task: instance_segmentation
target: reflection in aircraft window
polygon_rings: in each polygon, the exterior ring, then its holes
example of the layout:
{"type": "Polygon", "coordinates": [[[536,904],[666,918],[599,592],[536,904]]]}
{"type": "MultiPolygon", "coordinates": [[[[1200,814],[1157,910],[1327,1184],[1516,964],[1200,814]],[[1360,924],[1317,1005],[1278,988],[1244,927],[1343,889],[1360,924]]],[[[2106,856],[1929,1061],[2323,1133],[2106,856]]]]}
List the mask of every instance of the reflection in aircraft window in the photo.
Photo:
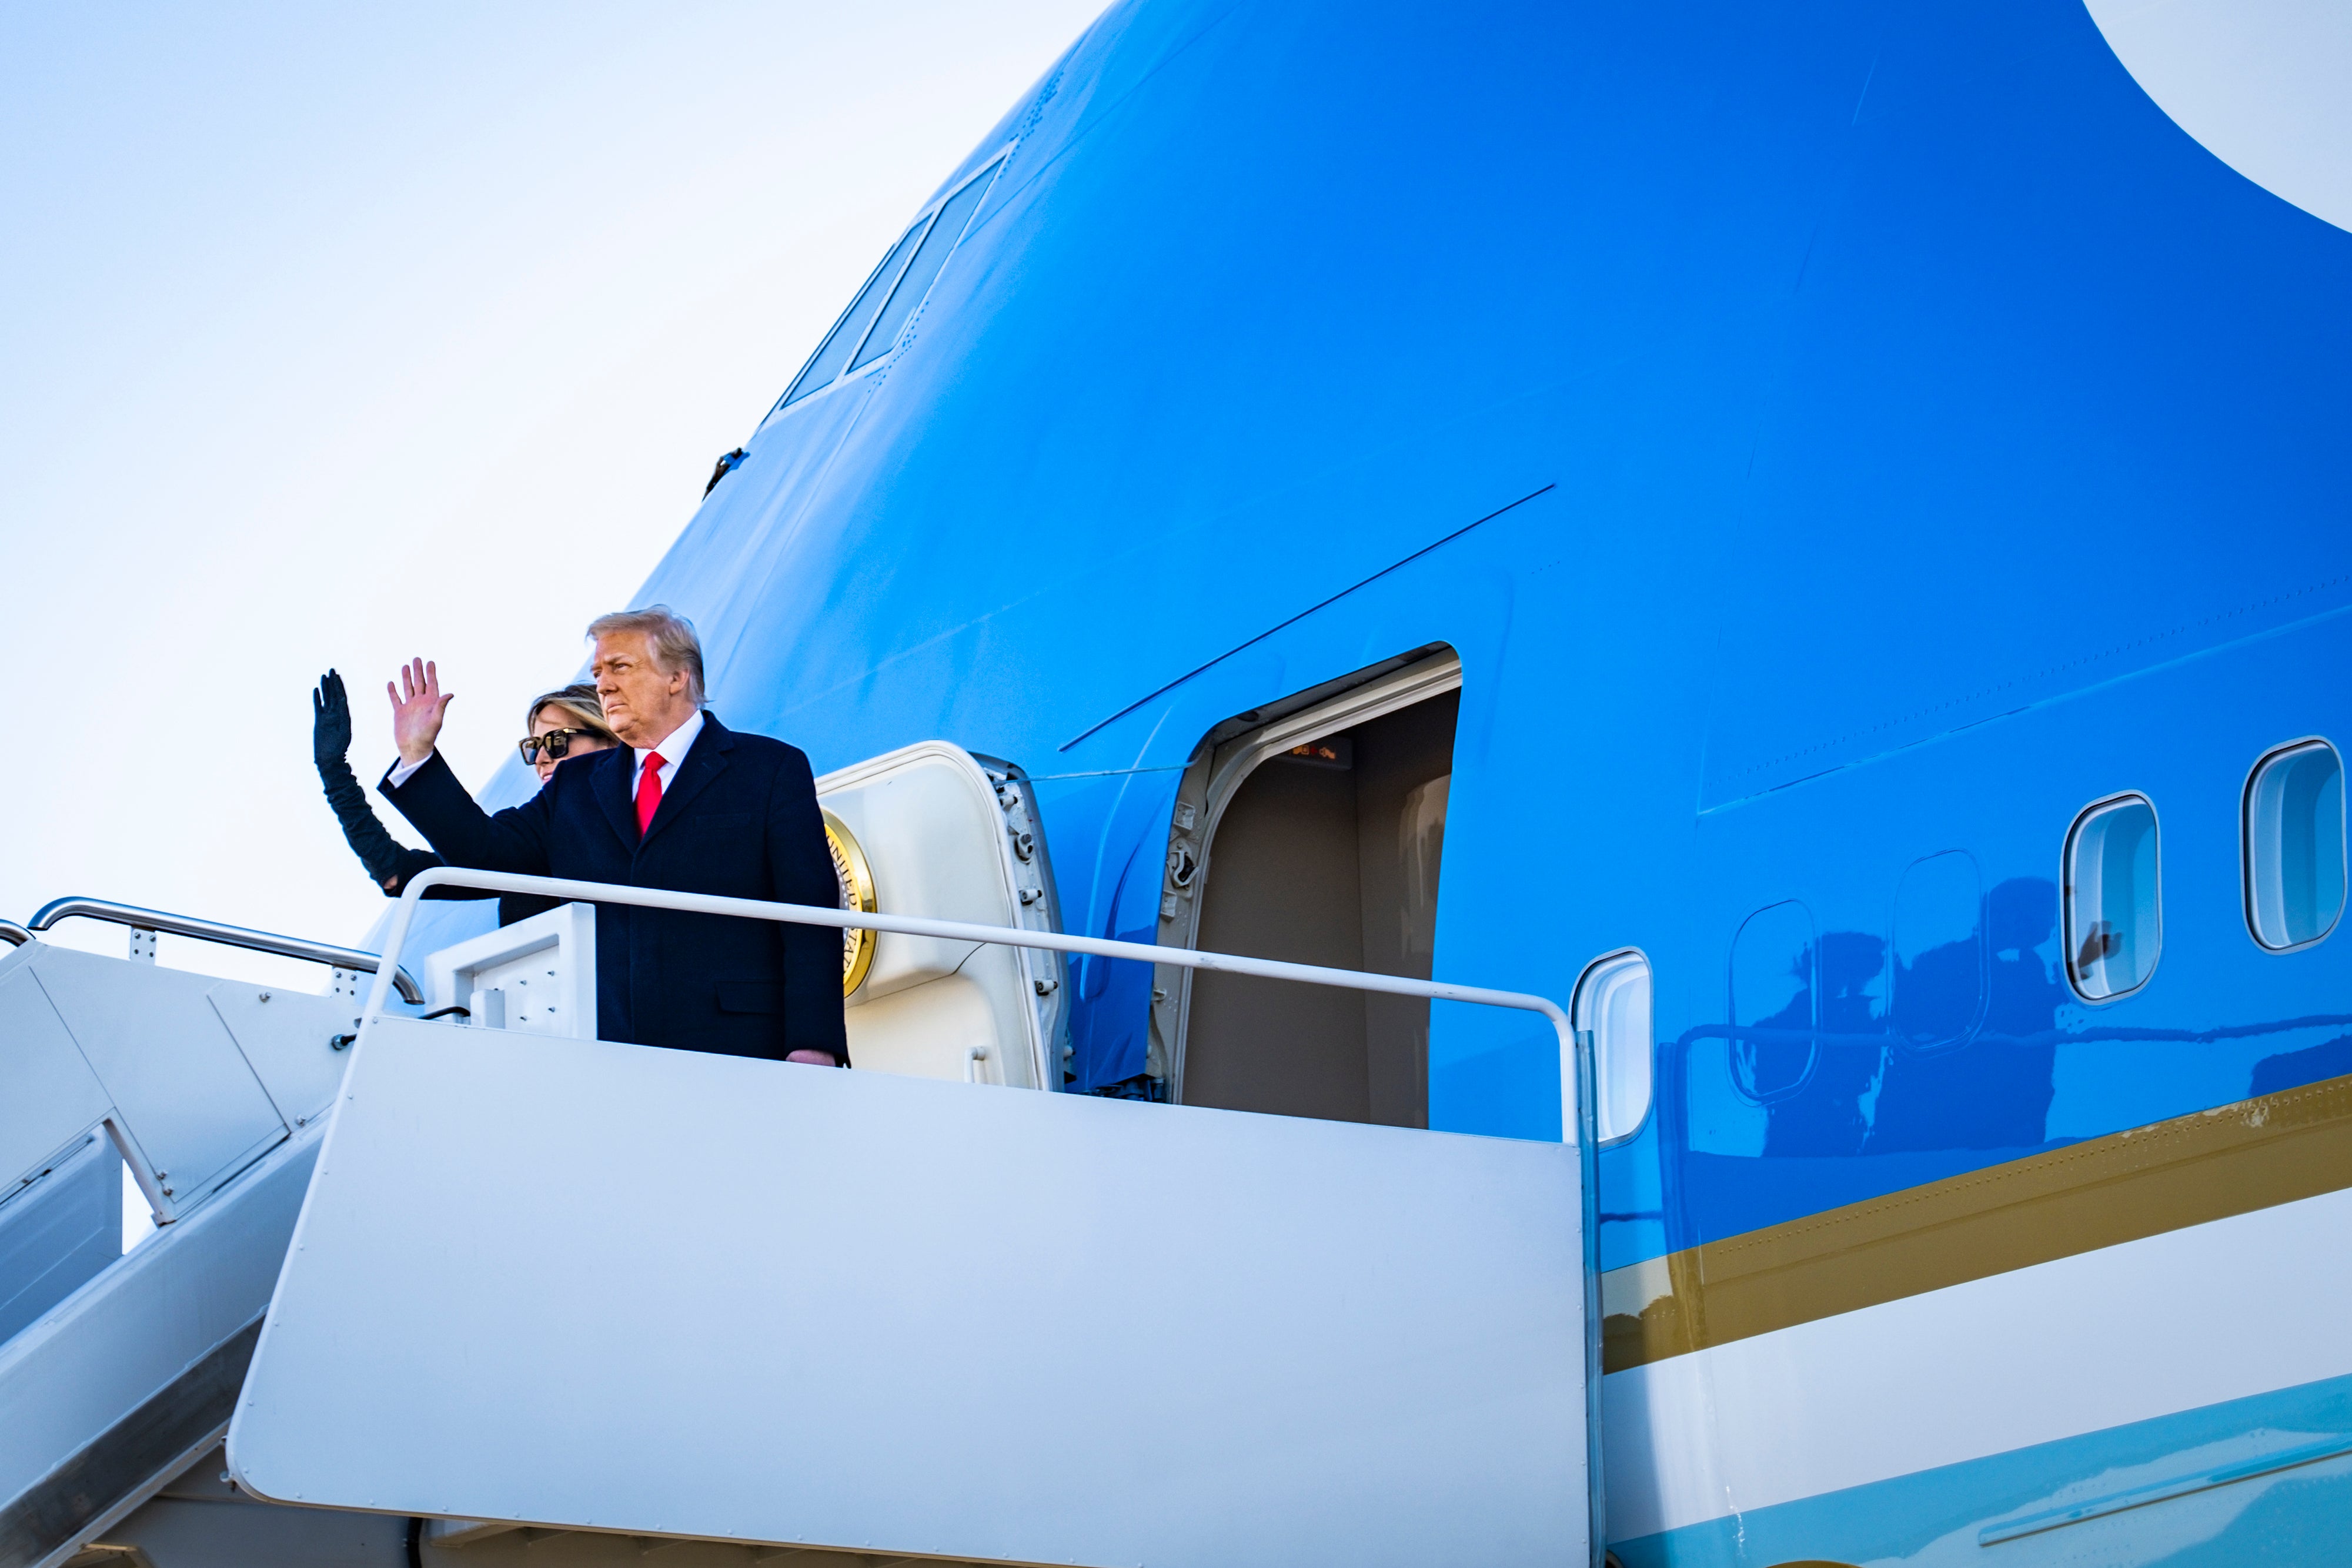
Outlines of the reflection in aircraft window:
{"type": "Polygon", "coordinates": [[[1731,967],[1732,1069],[1736,1086],[1750,1099],[1766,1103],[1782,1099],[1803,1088],[1812,1071],[1819,1045],[1814,978],[1816,949],[1811,915],[1803,903],[1790,901],[1769,906],[1748,917],[1735,939],[1731,967]]]}
{"type": "Polygon", "coordinates": [[[2066,947],[2070,977],[2078,994],[2092,1001],[2122,997],[2144,985],[2156,967],[2161,942],[2158,822],[2151,804],[2143,797],[2128,794],[2093,806],[2079,818],[2068,839],[2065,861],[2066,947]]]}
{"type": "Polygon", "coordinates": [[[1981,938],[1979,873],[1972,855],[1956,850],[1922,859],[1907,869],[1897,890],[1893,932],[1895,966],[1892,1016],[1894,1032],[1904,1042],[1918,1049],[1933,1049],[1962,1043],[1976,1029],[1985,998],[1986,957],[1981,938]]]}
{"type": "Polygon", "coordinates": [[[895,288],[851,369],[862,369],[892,347],[915,308],[921,302],[987,189],[994,165],[965,184],[941,209],[935,224],[895,288]]]}
{"type": "Polygon", "coordinates": [[[2257,940],[2268,949],[2285,950],[2314,943],[2329,933],[2341,915],[2346,895],[2346,834],[2341,762],[2336,748],[2322,739],[2281,748],[2260,762],[2249,782],[2244,800],[2243,836],[2248,918],[2257,940]]]}
{"type": "Polygon", "coordinates": [[[1604,1145],[1634,1134],[1647,1114],[1652,1094],[1652,976],[1647,959],[1630,950],[1598,961],[1587,973],[1576,993],[1574,1026],[1583,1038],[1594,1066],[1597,1141],[1604,1145]]]}

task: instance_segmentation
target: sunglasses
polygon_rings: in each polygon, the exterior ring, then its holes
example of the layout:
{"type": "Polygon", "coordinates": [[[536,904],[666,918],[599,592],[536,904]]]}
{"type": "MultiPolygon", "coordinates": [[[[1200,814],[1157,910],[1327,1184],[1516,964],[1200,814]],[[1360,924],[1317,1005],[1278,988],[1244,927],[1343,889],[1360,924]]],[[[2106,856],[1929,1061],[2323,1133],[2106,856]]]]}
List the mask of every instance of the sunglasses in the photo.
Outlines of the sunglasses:
{"type": "Polygon", "coordinates": [[[593,736],[593,732],[582,727],[567,727],[551,730],[541,735],[527,737],[517,743],[520,753],[527,764],[536,765],[543,751],[550,760],[561,760],[570,754],[575,737],[593,736]]]}

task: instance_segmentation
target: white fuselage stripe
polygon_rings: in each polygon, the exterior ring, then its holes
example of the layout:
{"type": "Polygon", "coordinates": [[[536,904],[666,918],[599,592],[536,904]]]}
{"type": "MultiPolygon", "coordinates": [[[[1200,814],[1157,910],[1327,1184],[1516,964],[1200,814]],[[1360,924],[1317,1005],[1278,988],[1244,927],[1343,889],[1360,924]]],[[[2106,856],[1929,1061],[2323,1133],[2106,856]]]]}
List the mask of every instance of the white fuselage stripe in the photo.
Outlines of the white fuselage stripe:
{"type": "Polygon", "coordinates": [[[1624,1540],[2352,1372],[2352,1337],[2327,1331],[2352,1300],[2352,1191],[2331,1193],[2014,1270],[1612,1374],[1602,1383],[1609,1536],[1624,1540]]]}

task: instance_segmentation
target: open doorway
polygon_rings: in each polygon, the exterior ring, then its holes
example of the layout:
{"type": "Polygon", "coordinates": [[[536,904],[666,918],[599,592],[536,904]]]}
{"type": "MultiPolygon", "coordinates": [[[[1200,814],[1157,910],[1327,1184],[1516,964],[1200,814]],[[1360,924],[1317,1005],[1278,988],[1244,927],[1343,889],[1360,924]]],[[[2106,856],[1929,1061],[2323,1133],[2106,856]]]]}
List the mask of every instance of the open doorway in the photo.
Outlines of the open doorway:
{"type": "MultiPolygon", "coordinates": [[[[1460,664],[1448,649],[1428,649],[1217,726],[1186,771],[1172,826],[1162,904],[1161,940],[1213,950],[1426,978],[1432,976],[1440,873],[1460,684],[1460,664]]],[[[1427,1125],[1428,1002],[1215,973],[1162,969],[1154,998],[1155,1054],[1163,1057],[1171,1097],[1191,1104],[1415,1127],[1427,1125]]]]}

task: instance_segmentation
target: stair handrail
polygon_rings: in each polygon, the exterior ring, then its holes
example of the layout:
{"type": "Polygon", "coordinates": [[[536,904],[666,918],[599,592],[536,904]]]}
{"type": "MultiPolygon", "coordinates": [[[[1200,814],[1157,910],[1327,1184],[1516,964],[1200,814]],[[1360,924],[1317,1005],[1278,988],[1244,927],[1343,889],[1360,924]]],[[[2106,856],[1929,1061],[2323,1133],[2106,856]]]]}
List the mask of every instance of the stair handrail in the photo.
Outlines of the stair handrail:
{"type": "MultiPolygon", "coordinates": [[[[1576,1083],[1577,1047],[1571,1019],[1557,1003],[1538,995],[1213,952],[985,925],[451,867],[435,867],[412,876],[399,900],[384,945],[384,962],[392,965],[403,951],[419,900],[433,886],[456,886],[578,902],[629,905],[812,925],[844,927],[1102,956],[1422,998],[1454,1001],[1540,1013],[1553,1025],[1568,1084],[1576,1083]]],[[[381,1012],[389,982],[381,972],[362,1013],[362,1026],[381,1012]]]]}
{"type": "Polygon", "coordinates": [[[26,927],[1,921],[0,939],[21,943],[68,918],[89,918],[127,926],[133,930],[173,934],[241,948],[313,962],[342,970],[377,975],[371,1003],[381,998],[387,985],[396,988],[403,1000],[414,1004],[424,1001],[424,991],[394,958],[308,939],[262,932],[210,920],[78,895],[55,899],[38,910],[26,927]]]}

